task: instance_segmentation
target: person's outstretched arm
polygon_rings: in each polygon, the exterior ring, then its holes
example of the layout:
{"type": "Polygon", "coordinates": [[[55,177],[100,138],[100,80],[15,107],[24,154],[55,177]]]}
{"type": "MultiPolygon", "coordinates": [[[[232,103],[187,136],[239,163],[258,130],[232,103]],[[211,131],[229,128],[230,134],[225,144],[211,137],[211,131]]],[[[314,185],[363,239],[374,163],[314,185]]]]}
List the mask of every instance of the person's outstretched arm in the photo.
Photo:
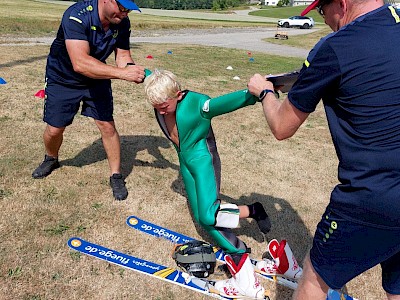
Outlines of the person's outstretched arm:
{"type": "Polygon", "coordinates": [[[209,99],[204,103],[202,108],[203,116],[210,119],[216,116],[231,112],[246,106],[250,105],[254,105],[259,99],[251,94],[247,89],[243,89],[245,90],[240,90],[213,98],[209,99]]]}
{"type": "MultiPolygon", "coordinates": [[[[262,102],[264,115],[270,128],[276,139],[281,140],[291,137],[298,129],[307,118],[309,114],[301,111],[291,104],[289,98],[287,97],[281,102],[276,97],[274,93],[267,93],[262,102]]],[[[263,75],[255,74],[250,80],[248,84],[249,91],[254,95],[259,95],[265,89],[273,90],[274,88],[271,82],[267,81],[263,75]]]]}

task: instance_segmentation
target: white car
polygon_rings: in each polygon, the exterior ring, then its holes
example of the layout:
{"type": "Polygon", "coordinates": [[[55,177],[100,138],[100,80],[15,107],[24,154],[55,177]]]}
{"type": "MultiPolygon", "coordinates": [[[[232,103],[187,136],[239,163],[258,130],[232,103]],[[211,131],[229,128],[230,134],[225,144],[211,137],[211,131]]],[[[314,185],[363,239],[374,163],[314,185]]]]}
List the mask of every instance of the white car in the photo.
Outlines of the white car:
{"type": "Polygon", "coordinates": [[[279,19],[278,22],[278,26],[281,27],[289,28],[290,27],[298,27],[306,29],[311,28],[315,25],[314,19],[310,17],[298,16],[292,16],[292,17],[285,19],[279,19]]]}

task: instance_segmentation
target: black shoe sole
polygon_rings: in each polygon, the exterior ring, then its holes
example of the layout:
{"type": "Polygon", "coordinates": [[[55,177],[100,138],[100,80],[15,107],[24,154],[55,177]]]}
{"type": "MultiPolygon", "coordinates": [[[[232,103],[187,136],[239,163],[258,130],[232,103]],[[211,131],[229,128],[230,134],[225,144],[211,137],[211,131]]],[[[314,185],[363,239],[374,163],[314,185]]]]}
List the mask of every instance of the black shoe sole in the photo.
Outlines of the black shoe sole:
{"type": "Polygon", "coordinates": [[[122,201],[126,200],[128,195],[127,195],[124,197],[118,197],[114,195],[113,195],[115,199],[115,200],[120,201],[122,201]]]}
{"type": "Polygon", "coordinates": [[[34,173],[32,173],[32,178],[37,179],[42,179],[48,176],[49,175],[55,170],[61,167],[60,166],[59,164],[54,167],[52,167],[50,171],[46,173],[42,174],[34,173]]]}

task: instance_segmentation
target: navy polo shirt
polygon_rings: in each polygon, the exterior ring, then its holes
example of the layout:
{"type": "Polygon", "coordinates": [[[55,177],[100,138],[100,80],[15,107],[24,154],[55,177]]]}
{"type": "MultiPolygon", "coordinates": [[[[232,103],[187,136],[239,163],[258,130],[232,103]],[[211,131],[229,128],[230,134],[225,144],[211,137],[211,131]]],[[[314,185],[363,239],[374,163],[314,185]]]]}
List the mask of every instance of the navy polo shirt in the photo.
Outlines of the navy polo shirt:
{"type": "Polygon", "coordinates": [[[66,39],[88,41],[90,48],[90,55],[104,63],[111,53],[117,48],[129,50],[130,24],[129,18],[124,18],[119,25],[111,24],[109,30],[105,32],[102,27],[98,12],[98,0],[91,0],[77,3],[71,6],[65,11],[56,37],[51,46],[47,62],[46,73],[46,77],[62,84],[77,86],[89,86],[94,80],[75,72],[68,54],[65,43],[66,39]]]}
{"type": "Polygon", "coordinates": [[[332,192],[330,205],[335,208],[345,217],[372,224],[400,227],[400,57],[399,53],[400,37],[400,13],[391,6],[386,5],[358,18],[346,26],[322,39],[310,52],[297,81],[288,95],[290,102],[301,111],[309,113],[314,111],[321,98],[322,98],[332,138],[339,161],[338,178],[340,182],[332,192]]]}

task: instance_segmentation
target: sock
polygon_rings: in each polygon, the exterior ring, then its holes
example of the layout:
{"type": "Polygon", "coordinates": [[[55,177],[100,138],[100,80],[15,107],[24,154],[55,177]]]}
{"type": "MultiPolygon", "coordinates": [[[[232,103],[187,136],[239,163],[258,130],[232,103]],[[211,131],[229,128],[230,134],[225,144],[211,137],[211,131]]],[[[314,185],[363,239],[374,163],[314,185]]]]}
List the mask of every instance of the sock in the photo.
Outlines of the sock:
{"type": "Polygon", "coordinates": [[[249,211],[249,217],[253,218],[257,223],[260,230],[262,232],[265,234],[269,232],[271,228],[271,223],[267,214],[264,208],[260,202],[255,202],[254,204],[248,205],[249,211]]]}
{"type": "Polygon", "coordinates": [[[240,253],[242,254],[230,254],[230,256],[231,256],[233,260],[236,265],[237,266],[238,266],[241,259],[244,253],[240,253]]]}

